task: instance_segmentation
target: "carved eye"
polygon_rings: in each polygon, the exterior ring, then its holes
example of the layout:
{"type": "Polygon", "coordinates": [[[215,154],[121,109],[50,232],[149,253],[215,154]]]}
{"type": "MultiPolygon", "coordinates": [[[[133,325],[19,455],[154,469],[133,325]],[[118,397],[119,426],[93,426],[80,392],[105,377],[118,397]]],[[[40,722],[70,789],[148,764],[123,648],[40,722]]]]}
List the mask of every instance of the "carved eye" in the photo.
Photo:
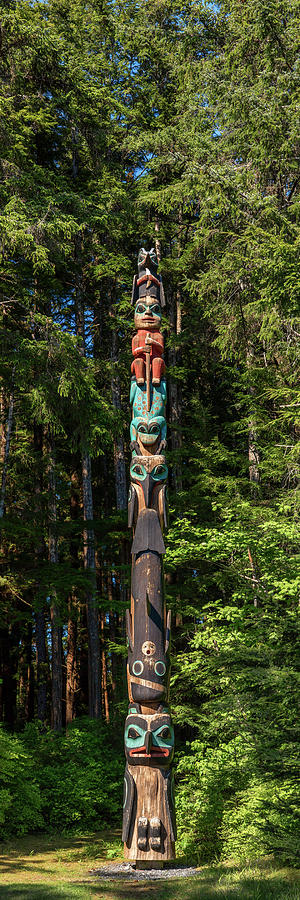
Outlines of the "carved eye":
{"type": "Polygon", "coordinates": [[[136,676],[140,676],[142,673],[144,669],[144,665],[142,661],[140,660],[136,660],[133,665],[132,668],[133,672],[136,676]]]}
{"type": "Polygon", "coordinates": [[[144,304],[140,303],[138,303],[136,307],[136,314],[141,315],[146,311],[146,307],[144,304]]]}
{"type": "Polygon", "coordinates": [[[130,472],[133,479],[135,479],[135,478],[140,481],[145,479],[146,475],[147,475],[146,471],[143,466],[139,465],[140,464],[135,463],[131,468],[130,472]]]}
{"type": "Polygon", "coordinates": [[[140,425],[138,428],[139,433],[147,433],[147,426],[145,425],[140,425]]]}
{"type": "Polygon", "coordinates": [[[156,423],[155,423],[151,425],[150,426],[149,430],[151,434],[159,434],[160,428],[158,424],[156,423]]]}
{"type": "Polygon", "coordinates": [[[158,661],[157,663],[156,661],[154,668],[155,672],[159,677],[163,677],[166,671],[166,666],[164,662],[162,661],[158,661]]]}
{"type": "Polygon", "coordinates": [[[168,469],[166,465],[159,465],[154,468],[152,472],[152,476],[154,480],[161,481],[166,479],[168,474],[168,469]]]}
{"type": "Polygon", "coordinates": [[[170,730],[168,726],[165,726],[160,732],[159,737],[163,739],[163,740],[167,740],[171,739],[171,734],[170,730]]]}
{"type": "Polygon", "coordinates": [[[160,316],[161,312],[160,307],[158,304],[156,304],[151,307],[151,309],[152,313],[157,316],[160,316]]]}
{"type": "Polygon", "coordinates": [[[139,732],[134,726],[130,726],[129,730],[128,731],[128,738],[135,740],[137,739],[141,736],[139,732]]]}

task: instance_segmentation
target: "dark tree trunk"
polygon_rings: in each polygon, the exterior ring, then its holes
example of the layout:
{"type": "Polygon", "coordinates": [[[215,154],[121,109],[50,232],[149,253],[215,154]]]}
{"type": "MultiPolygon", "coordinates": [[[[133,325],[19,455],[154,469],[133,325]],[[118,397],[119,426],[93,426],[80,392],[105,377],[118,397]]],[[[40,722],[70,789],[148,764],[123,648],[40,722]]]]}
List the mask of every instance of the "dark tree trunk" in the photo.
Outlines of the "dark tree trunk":
{"type": "Polygon", "coordinates": [[[0,497],[0,518],[4,516],[6,486],[9,457],[11,439],[13,420],[14,398],[14,377],[15,369],[13,367],[11,388],[7,421],[3,459],[2,479],[0,497]]]}
{"type": "Polygon", "coordinates": [[[247,366],[249,377],[250,413],[249,417],[248,434],[248,447],[249,469],[249,479],[253,488],[254,494],[258,494],[258,487],[260,479],[259,467],[260,461],[260,456],[257,445],[257,431],[255,419],[254,403],[255,399],[255,390],[252,383],[251,370],[255,361],[254,356],[254,350],[252,345],[249,341],[246,353],[247,366]]]}
{"type": "Polygon", "coordinates": [[[89,705],[89,715],[93,718],[101,718],[101,678],[100,655],[99,624],[99,615],[96,597],[96,575],[94,529],[92,525],[93,515],[92,481],[91,468],[91,459],[89,453],[84,453],[82,461],[83,507],[84,522],[89,523],[84,527],[83,538],[84,544],[83,549],[84,567],[90,578],[90,589],[87,593],[87,600],[86,604],[87,612],[88,650],[89,705]]]}
{"type": "MultiPolygon", "coordinates": [[[[171,448],[173,452],[173,482],[176,493],[182,491],[182,477],[180,453],[181,447],[181,434],[180,430],[181,414],[181,390],[177,380],[172,375],[172,367],[176,367],[180,360],[178,350],[176,344],[169,348],[169,364],[171,371],[169,382],[169,410],[171,430],[171,448]]],[[[170,318],[173,336],[178,336],[181,332],[181,297],[178,291],[176,295],[172,295],[170,306],[170,318]]]]}
{"type": "Polygon", "coordinates": [[[79,655],[79,690],[78,694],[79,700],[79,713],[82,714],[87,712],[89,707],[89,694],[88,671],[88,645],[87,622],[87,615],[86,602],[81,602],[79,610],[78,641],[79,655]]]}
{"type": "MultiPolygon", "coordinates": [[[[61,731],[62,727],[62,690],[63,686],[62,671],[62,629],[60,621],[60,613],[57,601],[57,595],[55,583],[51,585],[50,611],[51,627],[52,663],[52,726],[55,731],[61,731]]],[[[56,566],[58,562],[57,529],[56,484],[54,446],[54,438],[52,429],[49,429],[49,467],[48,471],[49,491],[49,501],[48,505],[49,517],[49,560],[51,564],[56,566]]]]}
{"type": "Polygon", "coordinates": [[[53,731],[61,731],[62,727],[62,640],[61,628],[58,608],[52,594],[50,612],[51,624],[51,635],[52,657],[52,714],[51,718],[53,731]]]}
{"type": "Polygon", "coordinates": [[[67,649],[66,672],[66,726],[68,726],[76,716],[76,705],[78,685],[77,647],[77,620],[78,614],[77,597],[70,593],[68,603],[68,632],[67,649]]]}
{"type": "Polygon", "coordinates": [[[110,720],[109,706],[108,689],[107,666],[107,662],[105,648],[105,634],[104,630],[105,622],[105,615],[102,611],[100,615],[101,623],[101,650],[102,672],[102,704],[106,721],[109,722],[110,720]]]}
{"type": "MultiPolygon", "coordinates": [[[[43,537],[35,545],[35,566],[37,570],[36,588],[37,604],[37,608],[35,614],[35,631],[36,647],[37,669],[37,716],[44,727],[47,717],[47,693],[48,671],[48,660],[46,646],[46,637],[45,606],[40,597],[38,569],[43,560],[45,553],[45,547],[43,537]]],[[[34,491],[35,521],[36,530],[43,534],[43,518],[42,501],[43,479],[42,463],[43,447],[43,427],[35,421],[34,429],[35,484],[34,491]]]]}
{"type": "MultiPolygon", "coordinates": [[[[79,601],[73,590],[68,597],[68,632],[67,649],[66,672],[66,727],[76,717],[79,682],[78,661],[77,645],[78,635],[79,601]]],[[[77,472],[74,470],[71,476],[71,490],[70,505],[71,521],[76,522],[79,517],[79,492],[77,472]]],[[[75,572],[78,568],[78,538],[73,533],[70,544],[70,553],[72,566],[75,572]]]]}
{"type": "MultiPolygon", "coordinates": [[[[86,607],[88,642],[88,672],[89,694],[89,715],[93,718],[101,718],[101,675],[100,652],[99,621],[99,614],[96,596],[96,578],[95,545],[93,522],[93,504],[91,458],[85,444],[85,438],[83,434],[82,439],[82,481],[83,503],[83,517],[86,524],[83,531],[83,552],[84,568],[89,576],[90,584],[86,597],[86,607]]],[[[77,334],[81,339],[80,353],[85,356],[85,326],[84,291],[82,273],[76,278],[76,328],[77,334]]],[[[80,266],[81,248],[78,240],[75,252],[76,259],[80,266]]]]}
{"type": "Polygon", "coordinates": [[[11,625],[7,628],[2,628],[0,632],[0,676],[2,684],[1,709],[1,715],[2,719],[10,728],[14,728],[16,718],[17,698],[17,679],[18,661],[19,627],[14,626],[13,631],[11,625]]]}
{"type": "Polygon", "coordinates": [[[32,621],[25,626],[25,633],[21,643],[19,663],[19,713],[22,719],[28,722],[32,720],[34,715],[34,673],[32,661],[32,621]]]}
{"type": "Polygon", "coordinates": [[[47,716],[47,692],[48,670],[48,662],[46,650],[46,640],[45,617],[44,609],[42,608],[37,611],[35,615],[36,631],[37,668],[37,717],[44,726],[47,716]]]}
{"type": "MultiPolygon", "coordinates": [[[[115,478],[116,504],[118,510],[125,510],[127,506],[126,466],[125,461],[124,443],[121,434],[114,441],[114,462],[115,478]]],[[[112,368],[111,391],[114,409],[120,411],[121,409],[121,392],[120,381],[117,370],[118,355],[117,336],[116,329],[112,330],[112,347],[111,352],[112,368]]]]}

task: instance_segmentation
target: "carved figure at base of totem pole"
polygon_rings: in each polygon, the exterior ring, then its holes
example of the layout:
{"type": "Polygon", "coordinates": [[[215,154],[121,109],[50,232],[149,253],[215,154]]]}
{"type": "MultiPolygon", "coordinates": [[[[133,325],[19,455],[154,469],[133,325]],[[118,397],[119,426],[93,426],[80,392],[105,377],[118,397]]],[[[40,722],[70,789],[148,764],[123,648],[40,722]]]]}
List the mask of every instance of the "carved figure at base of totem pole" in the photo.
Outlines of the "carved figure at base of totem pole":
{"type": "Polygon", "coordinates": [[[127,666],[129,706],[125,727],[125,745],[126,765],[124,782],[123,831],[122,837],[125,845],[125,857],[133,861],[142,861],[149,865],[175,858],[176,829],[171,766],[174,753],[174,734],[168,706],[169,678],[170,613],[165,612],[162,557],[165,551],[163,532],[167,525],[167,484],[168,471],[163,451],[166,445],[166,399],[165,364],[163,359],[164,341],[160,333],[162,308],[166,305],[161,277],[157,275],[157,261],[154,249],[149,252],[141,249],[138,258],[138,274],[133,281],[132,303],[135,307],[135,325],[137,332],[132,341],[133,360],[130,399],[132,407],[132,419],[130,431],[132,453],[128,507],[128,524],[134,531],[132,550],[131,609],[127,611],[128,662],[127,666]]]}

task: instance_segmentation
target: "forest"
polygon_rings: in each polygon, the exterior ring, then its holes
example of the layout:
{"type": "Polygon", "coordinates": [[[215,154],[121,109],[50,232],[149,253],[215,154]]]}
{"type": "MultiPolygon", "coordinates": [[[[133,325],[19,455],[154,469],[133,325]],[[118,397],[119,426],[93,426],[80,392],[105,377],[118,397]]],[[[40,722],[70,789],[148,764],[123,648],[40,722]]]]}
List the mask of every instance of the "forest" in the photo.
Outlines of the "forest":
{"type": "Polygon", "coordinates": [[[299,0],[74,0],[7,0],[1,3],[0,226],[1,230],[0,311],[1,350],[0,493],[0,819],[2,840],[30,833],[63,834],[120,828],[124,764],[123,733],[127,707],[125,614],[130,598],[130,534],[127,524],[130,407],[129,400],[133,314],[129,299],[140,246],[156,249],[166,297],[163,324],[168,391],[169,530],[166,537],[165,594],[172,612],[171,705],[176,737],[175,782],[179,848],[184,857],[201,863],[271,855],[294,866],[299,853],[298,771],[299,607],[299,303],[300,193],[299,86],[300,9],[299,0]]]}

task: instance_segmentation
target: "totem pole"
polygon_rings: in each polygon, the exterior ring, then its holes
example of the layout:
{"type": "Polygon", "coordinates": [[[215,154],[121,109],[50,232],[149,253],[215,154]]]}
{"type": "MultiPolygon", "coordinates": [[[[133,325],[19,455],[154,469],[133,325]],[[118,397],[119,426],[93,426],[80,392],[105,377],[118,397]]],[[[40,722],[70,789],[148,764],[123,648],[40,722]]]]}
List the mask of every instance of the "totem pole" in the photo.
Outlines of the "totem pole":
{"type": "Polygon", "coordinates": [[[165,551],[163,532],[167,525],[167,481],[168,471],[164,454],[166,443],[166,397],[165,364],[163,359],[164,341],[160,332],[162,309],[165,305],[162,279],[157,273],[157,258],[153,249],[148,252],[141,248],[138,259],[138,274],[133,280],[132,303],[135,307],[134,323],[137,330],[132,342],[133,357],[130,402],[132,407],[130,484],[128,506],[128,526],[133,528],[131,599],[131,608],[126,615],[128,646],[128,660],[127,667],[129,706],[125,727],[125,747],[126,765],[124,782],[123,831],[122,836],[125,846],[125,857],[138,865],[160,866],[166,861],[175,858],[176,829],[171,766],[174,753],[174,734],[168,706],[169,676],[170,612],[166,613],[164,599],[162,558],[165,551]]]}

